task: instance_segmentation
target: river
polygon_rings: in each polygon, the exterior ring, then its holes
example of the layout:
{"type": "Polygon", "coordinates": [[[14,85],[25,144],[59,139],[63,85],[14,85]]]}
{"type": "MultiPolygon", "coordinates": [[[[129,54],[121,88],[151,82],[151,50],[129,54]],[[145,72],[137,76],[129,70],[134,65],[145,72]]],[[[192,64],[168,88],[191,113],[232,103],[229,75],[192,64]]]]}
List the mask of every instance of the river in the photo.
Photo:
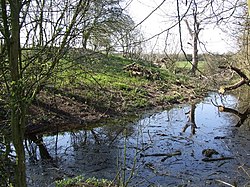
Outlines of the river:
{"type": "Polygon", "coordinates": [[[55,186],[54,181],[68,177],[73,177],[78,175],[82,175],[86,177],[104,178],[132,186],[228,186],[229,184],[240,186],[250,186],[250,133],[249,124],[244,124],[241,128],[234,127],[238,120],[238,118],[232,114],[219,112],[217,107],[212,104],[211,100],[218,105],[222,104],[228,107],[237,108],[237,98],[231,95],[224,96],[222,100],[216,93],[210,93],[202,102],[195,104],[179,105],[167,110],[148,113],[141,116],[138,120],[125,124],[121,124],[119,120],[111,122],[91,130],[85,130],[66,132],[51,136],[44,136],[43,141],[53,161],[43,161],[40,157],[38,148],[33,143],[26,145],[33,148],[37,160],[27,159],[27,173],[29,186],[55,186]],[[208,149],[216,152],[210,156],[204,155],[208,149]],[[193,114],[189,115],[192,110],[193,114]],[[197,128],[193,128],[195,124],[197,128]]]}

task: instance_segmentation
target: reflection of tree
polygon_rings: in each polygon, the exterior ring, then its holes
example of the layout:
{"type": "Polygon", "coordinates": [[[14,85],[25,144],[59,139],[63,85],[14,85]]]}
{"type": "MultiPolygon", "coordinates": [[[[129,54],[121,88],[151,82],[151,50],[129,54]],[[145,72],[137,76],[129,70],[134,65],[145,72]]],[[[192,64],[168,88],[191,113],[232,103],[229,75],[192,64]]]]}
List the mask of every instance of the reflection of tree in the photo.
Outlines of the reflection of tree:
{"type": "Polygon", "coordinates": [[[38,146],[41,158],[42,159],[52,159],[52,158],[49,153],[43,141],[43,139],[41,135],[36,135],[32,134],[34,135],[29,135],[28,138],[30,140],[29,143],[29,149],[26,143],[26,147],[28,151],[29,155],[35,159],[37,159],[36,156],[36,147],[31,143],[33,142],[38,146]]]}
{"type": "Polygon", "coordinates": [[[110,145],[115,142],[115,141],[119,139],[119,137],[127,136],[131,136],[135,131],[134,126],[132,125],[127,125],[128,122],[124,121],[125,122],[121,122],[121,124],[113,125],[108,125],[103,127],[102,130],[102,134],[103,132],[106,136],[107,142],[109,142],[110,145]]]}
{"type": "Polygon", "coordinates": [[[71,132],[70,135],[71,143],[74,148],[76,148],[80,145],[85,145],[87,140],[88,135],[87,134],[87,130],[82,130],[84,131],[75,132],[71,132]]]}
{"type": "Polygon", "coordinates": [[[89,129],[91,130],[84,130],[77,132],[72,132],[70,133],[71,145],[75,148],[79,147],[79,145],[85,145],[87,144],[87,140],[88,138],[90,139],[92,138],[96,144],[100,144],[101,142],[101,138],[103,137],[100,137],[97,131],[93,129],[89,129]]]}
{"type": "Polygon", "coordinates": [[[195,130],[197,127],[195,121],[195,112],[196,106],[195,104],[191,104],[191,108],[189,112],[185,113],[188,114],[188,120],[184,127],[183,126],[182,132],[185,132],[188,127],[191,126],[191,130],[192,134],[195,134],[195,130]]]}
{"type": "Polygon", "coordinates": [[[119,135],[121,135],[124,130],[125,127],[120,126],[118,127],[110,126],[112,127],[106,126],[105,127],[92,129],[87,130],[83,130],[76,132],[72,132],[70,133],[71,145],[75,148],[79,147],[79,145],[85,145],[89,142],[93,142],[96,144],[100,144],[103,142],[111,144],[111,143],[117,139],[119,135]]]}
{"type": "MultiPolygon", "coordinates": [[[[97,175],[99,176],[104,172],[109,172],[111,176],[114,176],[118,173],[116,173],[120,166],[120,154],[125,154],[119,149],[123,147],[123,143],[124,136],[130,134],[125,130],[127,126],[117,125],[112,125],[114,124],[87,130],[83,130],[76,132],[70,132],[70,147],[74,148],[70,150],[73,157],[74,162],[70,163],[71,166],[77,169],[80,164],[85,166],[84,169],[84,173],[92,173],[98,171],[97,175]]],[[[128,127],[128,131],[131,132],[132,128],[128,127]]]]}
{"type": "Polygon", "coordinates": [[[225,112],[233,114],[240,118],[240,119],[236,125],[234,126],[239,127],[246,121],[247,118],[248,120],[248,116],[250,113],[250,107],[249,107],[242,113],[235,109],[226,107],[222,105],[216,105],[212,100],[213,105],[217,107],[220,112],[225,112]]]}
{"type": "MultiPolygon", "coordinates": [[[[134,132],[133,128],[129,126],[129,127],[120,125],[114,126],[108,126],[110,125],[99,128],[87,129],[82,129],[84,130],[70,132],[70,146],[65,148],[66,150],[70,147],[74,147],[74,150],[78,150],[80,147],[93,144],[101,145],[105,144],[110,145],[114,143],[121,135],[123,138],[124,129],[127,129],[126,133],[130,135],[134,132]]],[[[29,155],[31,160],[37,161],[38,159],[37,150],[39,150],[40,155],[41,159],[52,159],[52,158],[48,150],[45,145],[45,143],[43,140],[43,136],[41,135],[29,134],[28,136],[27,134],[27,139],[25,142],[26,149],[29,155]]],[[[58,136],[61,134],[56,134],[56,135],[54,144],[56,156],[57,155],[58,149],[58,136]]],[[[50,143],[49,147],[51,148],[52,146],[50,143]]]]}

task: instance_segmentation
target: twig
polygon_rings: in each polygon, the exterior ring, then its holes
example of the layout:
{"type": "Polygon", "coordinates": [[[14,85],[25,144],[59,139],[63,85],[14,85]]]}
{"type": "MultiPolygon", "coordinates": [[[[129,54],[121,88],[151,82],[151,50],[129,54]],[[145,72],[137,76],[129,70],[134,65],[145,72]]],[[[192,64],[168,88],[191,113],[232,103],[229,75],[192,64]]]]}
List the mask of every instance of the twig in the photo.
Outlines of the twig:
{"type": "Polygon", "coordinates": [[[153,141],[150,134],[149,129],[148,132],[147,132],[151,143],[153,143],[153,141]]]}
{"type": "Polygon", "coordinates": [[[144,22],[156,11],[163,5],[166,0],[163,0],[158,6],[147,15],[144,19],[134,26],[131,30],[133,30],[143,23],[144,22]]]}
{"type": "Polygon", "coordinates": [[[239,166],[239,168],[241,168],[246,174],[250,179],[250,174],[247,172],[243,166],[239,166]]]}
{"type": "Polygon", "coordinates": [[[236,186],[231,184],[218,179],[216,179],[216,181],[224,184],[232,187],[236,187],[236,186]]]}

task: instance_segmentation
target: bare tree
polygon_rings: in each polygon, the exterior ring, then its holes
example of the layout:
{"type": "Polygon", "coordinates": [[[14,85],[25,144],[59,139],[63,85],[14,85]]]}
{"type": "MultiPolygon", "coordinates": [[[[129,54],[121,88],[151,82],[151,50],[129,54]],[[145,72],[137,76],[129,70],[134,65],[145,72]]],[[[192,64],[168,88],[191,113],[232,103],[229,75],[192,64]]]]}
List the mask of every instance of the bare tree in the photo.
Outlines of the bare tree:
{"type": "Polygon", "coordinates": [[[6,93],[5,98],[9,103],[9,108],[11,112],[10,122],[11,126],[12,138],[16,154],[15,182],[15,186],[22,187],[26,187],[25,162],[25,156],[23,144],[26,122],[27,111],[41,84],[47,81],[54,69],[66,52],[74,38],[75,27],[81,19],[79,12],[86,7],[88,1],[69,1],[40,1],[32,0],[28,1],[12,0],[9,1],[1,0],[1,16],[0,31],[2,36],[1,45],[1,64],[6,64],[7,66],[1,67],[2,75],[4,78],[5,84],[4,88],[6,93]],[[63,18],[71,11],[70,21],[63,18]],[[44,29],[46,27],[47,31],[44,29]]]}
{"type": "Polygon", "coordinates": [[[233,16],[239,8],[241,4],[240,0],[228,1],[209,0],[210,1],[198,0],[192,0],[180,3],[182,2],[177,1],[177,15],[179,23],[179,32],[180,36],[181,48],[185,55],[185,45],[183,42],[183,34],[182,30],[181,23],[184,20],[190,35],[192,39],[192,42],[186,44],[191,45],[192,49],[192,62],[191,74],[192,72],[193,76],[198,69],[198,49],[203,48],[207,52],[206,44],[203,42],[199,36],[202,30],[205,30],[210,27],[220,28],[223,23],[223,29],[225,25],[232,21],[233,16]],[[180,18],[185,17],[185,20],[180,18]]]}
{"type": "Polygon", "coordinates": [[[192,44],[189,45],[191,45],[193,50],[192,55],[192,64],[191,71],[190,69],[192,75],[195,75],[196,71],[198,68],[198,60],[199,62],[198,55],[198,50],[199,34],[201,30],[200,25],[200,24],[197,19],[197,16],[198,12],[196,3],[194,0],[194,6],[192,15],[193,19],[193,30],[190,26],[189,22],[186,19],[185,22],[186,24],[190,35],[192,39],[192,44]]]}

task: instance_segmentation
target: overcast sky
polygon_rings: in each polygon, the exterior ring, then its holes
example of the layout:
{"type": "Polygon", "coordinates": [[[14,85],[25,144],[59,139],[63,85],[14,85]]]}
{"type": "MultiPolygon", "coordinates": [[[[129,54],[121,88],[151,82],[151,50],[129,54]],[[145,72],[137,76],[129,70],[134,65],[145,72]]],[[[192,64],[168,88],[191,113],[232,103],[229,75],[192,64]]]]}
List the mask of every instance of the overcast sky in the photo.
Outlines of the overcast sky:
{"type": "MultiPolygon", "coordinates": [[[[145,38],[148,38],[168,28],[172,23],[170,19],[171,18],[167,18],[167,14],[171,14],[171,10],[173,12],[177,10],[175,6],[176,1],[170,2],[172,1],[167,1],[145,21],[139,26],[144,34],[145,38]]],[[[229,41],[227,36],[220,29],[212,27],[207,27],[206,25],[206,29],[202,30],[200,34],[200,39],[206,46],[209,52],[225,53],[234,49],[232,46],[232,42],[229,41]]],[[[161,0],[132,0],[132,1],[127,10],[128,10],[130,14],[134,19],[136,23],[140,22],[153,10],[163,1],[161,0]]],[[[146,44],[148,52],[154,47],[154,52],[159,52],[163,51],[166,35],[167,33],[155,38],[146,44]]],[[[178,28],[171,30],[171,37],[168,41],[169,48],[168,49],[169,52],[173,51],[176,45],[179,46],[178,39],[179,37],[178,32],[178,28]]],[[[182,27],[182,32],[183,44],[186,50],[189,54],[191,51],[191,46],[186,43],[191,41],[191,38],[188,33],[185,25],[183,22],[182,27]]],[[[207,52],[203,49],[199,49],[199,52],[207,52]]]]}

